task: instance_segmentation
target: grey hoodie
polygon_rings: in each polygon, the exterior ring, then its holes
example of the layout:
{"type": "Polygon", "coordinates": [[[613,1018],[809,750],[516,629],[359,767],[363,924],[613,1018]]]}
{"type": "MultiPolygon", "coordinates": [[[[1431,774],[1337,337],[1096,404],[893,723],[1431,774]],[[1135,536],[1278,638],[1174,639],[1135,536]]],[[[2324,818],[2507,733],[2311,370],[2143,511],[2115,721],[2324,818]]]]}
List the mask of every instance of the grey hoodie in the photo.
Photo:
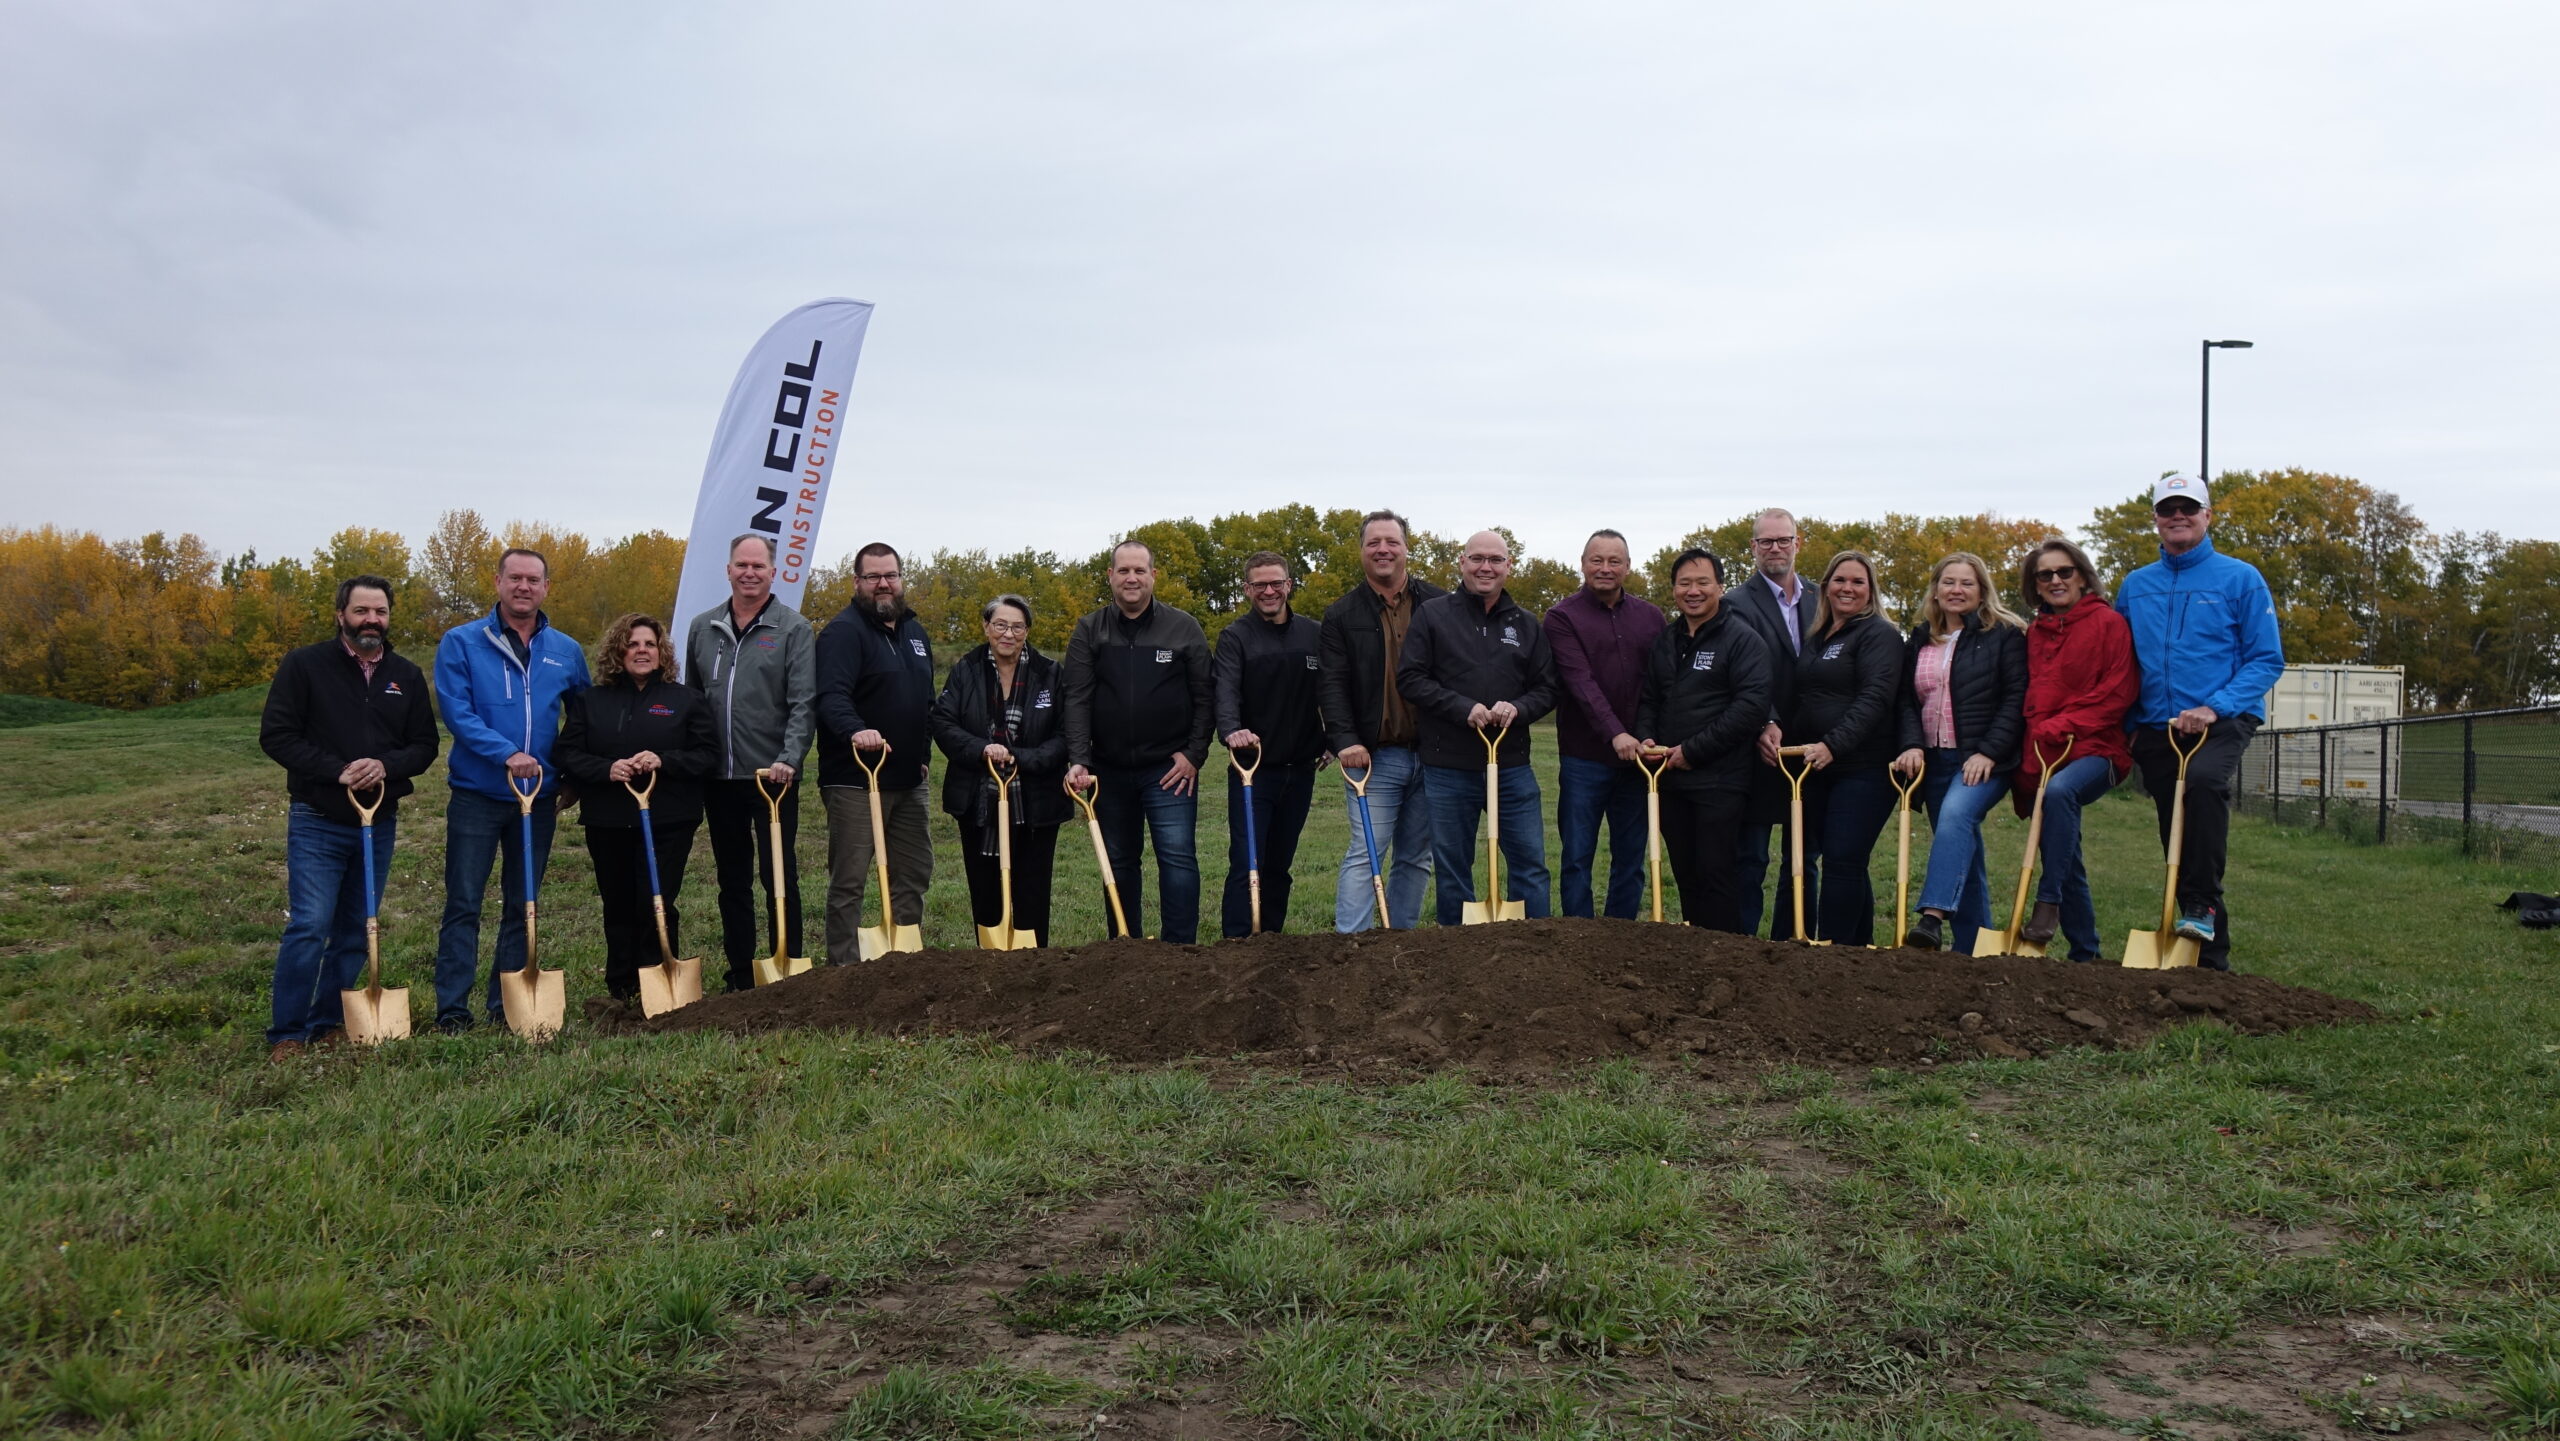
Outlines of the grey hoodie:
{"type": "Polygon", "coordinates": [[[771,598],[741,636],[733,626],[727,599],[691,620],[683,660],[683,679],[709,696],[721,741],[716,779],[751,778],[756,770],[779,762],[801,770],[813,737],[816,686],[815,635],[801,613],[771,598]]]}

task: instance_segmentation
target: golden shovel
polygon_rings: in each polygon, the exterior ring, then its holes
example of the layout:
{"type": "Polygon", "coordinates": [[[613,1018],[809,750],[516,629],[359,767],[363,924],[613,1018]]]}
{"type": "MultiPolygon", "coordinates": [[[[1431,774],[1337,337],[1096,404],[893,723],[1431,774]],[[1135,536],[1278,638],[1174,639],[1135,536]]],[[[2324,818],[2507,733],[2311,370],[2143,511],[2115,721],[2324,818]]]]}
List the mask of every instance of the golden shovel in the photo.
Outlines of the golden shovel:
{"type": "Polygon", "coordinates": [[[1462,902],[1462,924],[1471,925],[1525,919],[1525,902],[1514,899],[1503,899],[1499,852],[1499,779],[1498,746],[1509,728],[1507,722],[1495,729],[1477,728],[1489,754],[1486,769],[1486,810],[1488,845],[1488,883],[1484,894],[1494,899],[1462,902]]]}
{"type": "Polygon", "coordinates": [[[1808,934],[1805,910],[1804,816],[1802,786],[1810,771],[1810,762],[1805,758],[1806,746],[1781,746],[1778,767],[1791,784],[1790,864],[1793,875],[1793,942],[1819,946],[1833,944],[1828,940],[1814,940],[1808,934]],[[1786,763],[1790,756],[1802,762],[1792,769],[1786,763]]]}
{"type": "Polygon", "coordinates": [[[878,871],[882,911],[881,925],[860,927],[857,933],[859,955],[865,962],[892,952],[921,952],[924,948],[919,924],[894,922],[887,862],[884,812],[879,785],[879,770],[892,746],[882,745],[879,760],[868,760],[863,749],[855,747],[855,759],[869,778],[868,794],[873,848],[878,871]]]}
{"type": "Polygon", "coordinates": [[[1113,917],[1118,925],[1117,934],[1123,936],[1131,934],[1102,830],[1099,824],[1092,792],[1099,788],[1091,786],[1083,792],[1069,785],[1064,788],[1082,810],[1086,818],[1099,869],[1113,917]]]}
{"type": "Polygon", "coordinates": [[[2039,856],[2043,807],[2047,787],[2054,771],[2068,759],[2075,738],[2065,736],[2060,754],[2047,761],[2041,743],[2034,748],[2041,767],[2031,810],[2023,861],[2010,921],[2004,930],[1978,929],[1973,953],[1977,958],[2016,954],[2044,954],[2044,947],[2024,948],[2019,936],[2030,905],[2032,877],[2039,856]]]}
{"type": "Polygon", "coordinates": [[[408,988],[384,988],[380,979],[378,897],[375,881],[373,820],[384,800],[384,787],[376,782],[377,801],[371,806],[360,802],[356,787],[346,787],[349,801],[359,815],[366,904],[367,986],[341,992],[343,1031],[348,1040],[368,1045],[407,1037],[412,1033],[408,988]]]}
{"type": "Polygon", "coordinates": [[[1650,875],[1652,920],[1657,923],[1665,921],[1662,885],[1662,846],[1658,782],[1669,763],[1671,748],[1663,747],[1640,752],[1635,763],[1647,778],[1648,798],[1647,858],[1650,875]]]}
{"type": "Polygon", "coordinates": [[[997,950],[1038,949],[1038,937],[1030,932],[1017,933],[1014,928],[1011,876],[1010,812],[1008,767],[1001,766],[991,757],[985,762],[996,783],[996,818],[1002,902],[1001,918],[997,927],[977,926],[980,948],[997,950]]]}
{"type": "Polygon", "coordinates": [[[1907,778],[1899,770],[1889,770],[1888,774],[1899,795],[1896,900],[1893,936],[1898,946],[1904,918],[1909,915],[1909,888],[1912,830],[1913,796],[1925,777],[1925,768],[1912,770],[1907,778]]]}
{"type": "Polygon", "coordinates": [[[2200,945],[2192,938],[2175,936],[2176,894],[2183,843],[2185,779],[2190,759],[2203,745],[2207,733],[2199,731],[2192,746],[2180,747],[2177,741],[2178,732],[2173,725],[2167,730],[2168,742],[2178,760],[2166,854],[2166,878],[2159,930],[2129,932],[2122,964],[2125,968],[2148,969],[2192,968],[2200,963],[2200,945]]]}
{"type": "Polygon", "coordinates": [[[767,805],[769,816],[769,843],[772,854],[772,903],[774,934],[774,955],[755,959],[754,965],[755,984],[768,985],[809,970],[813,964],[808,957],[788,955],[786,915],[791,879],[786,862],[786,850],[779,802],[794,782],[785,780],[776,788],[767,785],[771,770],[759,767],[755,773],[756,784],[767,805]]]}
{"type": "Polygon", "coordinates": [[[565,1024],[565,977],[561,970],[543,971],[538,968],[537,926],[539,878],[532,826],[532,811],[543,782],[537,764],[537,775],[526,785],[510,774],[507,783],[519,801],[521,854],[524,880],[525,955],[520,969],[499,974],[502,1009],[511,1031],[530,1040],[546,1040],[565,1024]]]}
{"type": "Polygon", "coordinates": [[[623,782],[637,803],[658,939],[663,960],[659,966],[637,968],[643,1014],[652,1017],[702,999],[701,972],[701,958],[680,959],[673,956],[654,841],[649,801],[659,773],[653,769],[646,774],[646,786],[623,782]]]}

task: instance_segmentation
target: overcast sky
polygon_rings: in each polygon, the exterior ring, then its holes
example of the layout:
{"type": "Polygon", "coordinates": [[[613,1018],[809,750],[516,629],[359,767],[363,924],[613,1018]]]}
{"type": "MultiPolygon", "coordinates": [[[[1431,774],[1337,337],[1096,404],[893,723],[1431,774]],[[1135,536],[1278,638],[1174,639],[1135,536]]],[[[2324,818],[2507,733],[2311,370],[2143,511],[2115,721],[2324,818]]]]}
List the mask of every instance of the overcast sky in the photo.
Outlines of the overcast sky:
{"type": "Polygon", "coordinates": [[[1507,522],[1538,552],[1569,556],[1595,524],[1627,530],[1640,552],[1766,502],[1832,517],[1990,508],[2069,524],[2196,459],[2197,341],[2242,336],[2258,348],[2216,355],[2214,465],[2325,468],[2402,493],[2431,524],[2560,539],[2560,86],[2560,8],[2544,4],[2059,5],[1335,4],[384,5],[0,3],[0,524],[196,531],[225,551],[302,552],[351,522],[422,534],[447,507],[615,534],[688,525],[712,423],[746,347],[791,305],[834,294],[876,302],[821,554],[860,544],[1088,550],[1132,523],[1280,504],[1398,507],[1438,531],[1507,522]]]}

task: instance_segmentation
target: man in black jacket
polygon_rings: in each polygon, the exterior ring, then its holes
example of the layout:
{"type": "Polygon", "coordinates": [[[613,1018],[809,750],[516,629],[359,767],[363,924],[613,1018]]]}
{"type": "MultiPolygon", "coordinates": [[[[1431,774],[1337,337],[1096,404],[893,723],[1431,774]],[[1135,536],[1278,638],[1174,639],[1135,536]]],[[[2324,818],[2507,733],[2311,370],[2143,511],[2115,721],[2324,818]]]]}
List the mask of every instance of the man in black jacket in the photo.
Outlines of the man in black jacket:
{"type": "MultiPolygon", "coordinates": [[[[1785,509],[1770,508],[1755,518],[1752,542],[1754,569],[1721,603],[1760,635],[1769,654],[1771,686],[1769,724],[1782,725],[1794,702],[1794,661],[1815,623],[1820,600],[1817,587],[1806,583],[1796,568],[1802,541],[1795,518],[1785,509]]],[[[1753,933],[1760,921],[1769,862],[1771,827],[1785,824],[1791,790],[1775,767],[1776,755],[1764,744],[1755,765],[1735,852],[1735,886],[1742,933],[1753,933]]]]}
{"type": "Polygon", "coordinates": [[[1228,783],[1230,854],[1221,915],[1221,934],[1230,939],[1250,934],[1255,922],[1249,872],[1257,853],[1262,878],[1259,929],[1274,932],[1285,930],[1295,852],[1311,806],[1315,777],[1327,750],[1319,703],[1320,625],[1290,609],[1294,581],[1287,558],[1268,550],[1251,554],[1243,565],[1248,612],[1226,626],[1213,658],[1215,725],[1230,753],[1255,751],[1253,846],[1247,846],[1241,775],[1230,765],[1228,783]]]}
{"type": "Polygon", "coordinates": [[[1676,613],[1648,655],[1636,732],[1649,754],[1669,753],[1660,788],[1664,852],[1674,871],[1684,917],[1693,926],[1749,934],[1741,919],[1733,853],[1756,762],[1756,739],[1766,717],[1774,667],[1761,636],[1724,600],[1722,559],[1694,546],[1674,558],[1671,576],[1676,613]]]}
{"type": "Polygon", "coordinates": [[[333,1044],[343,1035],[342,991],[357,986],[366,957],[362,832],[348,792],[378,791],[380,809],[374,818],[372,893],[378,898],[390,865],[400,798],[412,792],[410,778],[428,769],[439,749],[428,681],[418,666],[392,651],[386,637],[394,599],[391,582],[377,575],[359,575],[341,583],[336,593],[337,633],[332,639],[291,651],[283,659],[267,696],[260,731],[261,749],[288,772],[287,921],[274,967],[269,1040],[271,1061],[287,1061],[308,1046],[333,1044]]]}
{"type": "Polygon", "coordinates": [[[829,827],[830,877],[824,916],[829,964],[858,961],[863,898],[875,865],[867,772],[857,758],[878,766],[890,893],[886,903],[895,925],[921,925],[933,868],[933,850],[927,824],[931,738],[928,714],[935,698],[934,665],[927,633],[905,604],[901,557],[891,546],[876,541],[856,552],[854,598],[821,632],[817,641],[815,710],[819,739],[821,792],[829,827]]]}
{"type": "Polygon", "coordinates": [[[1409,525],[1393,511],[1380,509],[1362,518],[1362,582],[1327,608],[1321,624],[1319,687],[1327,740],[1345,772],[1344,804],[1354,817],[1337,884],[1335,925],[1338,932],[1356,932],[1377,923],[1369,854],[1350,780],[1361,778],[1382,866],[1390,866],[1386,884],[1388,920],[1396,929],[1417,926],[1430,873],[1430,823],[1414,708],[1395,678],[1413,616],[1420,605],[1446,592],[1408,572],[1409,525]]]}
{"type": "Polygon", "coordinates": [[[1519,899],[1531,919],[1550,914],[1540,790],[1530,764],[1530,726],[1553,707],[1559,682],[1539,619],[1510,599],[1504,586],[1512,565],[1506,538],[1489,529],[1468,538],[1461,557],[1462,588],[1419,607],[1398,668],[1398,681],[1417,711],[1432,829],[1438,920],[1443,926],[1460,924],[1464,903],[1478,899],[1471,872],[1478,817],[1484,806],[1485,734],[1503,730],[1498,752],[1501,847],[1507,865],[1505,894],[1488,900],[1519,899]]]}
{"type": "Polygon", "coordinates": [[[1112,602],[1078,620],[1063,663],[1070,787],[1099,786],[1094,804],[1115,878],[1132,925],[1141,925],[1143,885],[1138,866],[1142,844],[1153,844],[1162,893],[1160,939],[1182,944],[1196,942],[1200,886],[1196,854],[1197,777],[1212,734],[1213,686],[1211,659],[1204,632],[1194,617],[1154,599],[1157,574],[1149,545],[1125,540],[1110,553],[1112,602]]]}

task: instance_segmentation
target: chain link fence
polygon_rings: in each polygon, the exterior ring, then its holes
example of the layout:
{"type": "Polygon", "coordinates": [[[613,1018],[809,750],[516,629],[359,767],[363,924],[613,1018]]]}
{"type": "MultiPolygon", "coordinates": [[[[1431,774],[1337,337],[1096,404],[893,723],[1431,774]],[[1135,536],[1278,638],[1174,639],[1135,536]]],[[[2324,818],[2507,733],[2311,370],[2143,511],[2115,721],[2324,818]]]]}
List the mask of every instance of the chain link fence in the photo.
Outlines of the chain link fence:
{"type": "Polygon", "coordinates": [[[2240,809],[2280,823],[2324,828],[2367,843],[2454,842],[2470,857],[2543,861],[2560,857],[2560,704],[2258,732],[2243,759],[2238,782],[2240,809]]]}

